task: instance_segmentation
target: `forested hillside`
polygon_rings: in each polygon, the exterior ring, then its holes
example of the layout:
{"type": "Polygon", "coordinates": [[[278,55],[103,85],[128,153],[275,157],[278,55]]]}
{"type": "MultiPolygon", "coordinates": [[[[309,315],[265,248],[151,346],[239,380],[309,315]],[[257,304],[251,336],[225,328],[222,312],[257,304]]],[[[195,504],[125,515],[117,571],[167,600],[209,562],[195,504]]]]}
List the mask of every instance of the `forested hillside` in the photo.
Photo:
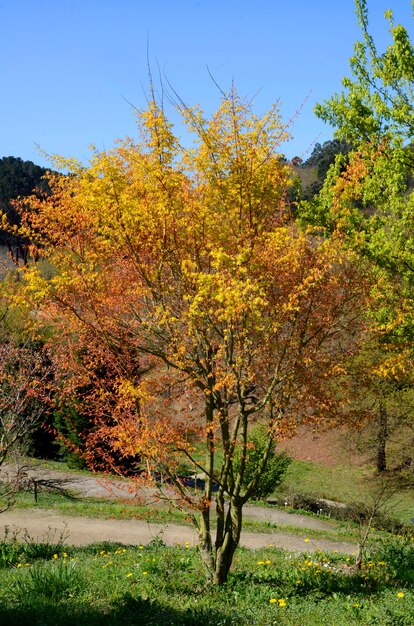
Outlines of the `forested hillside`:
{"type": "Polygon", "coordinates": [[[47,183],[43,179],[46,169],[29,161],[23,161],[21,158],[13,156],[4,156],[0,161],[0,209],[3,216],[3,223],[0,229],[0,245],[9,245],[14,246],[18,240],[5,228],[5,222],[15,226],[19,223],[20,218],[13,205],[13,200],[19,197],[24,197],[33,193],[37,190],[47,191],[47,183]]]}

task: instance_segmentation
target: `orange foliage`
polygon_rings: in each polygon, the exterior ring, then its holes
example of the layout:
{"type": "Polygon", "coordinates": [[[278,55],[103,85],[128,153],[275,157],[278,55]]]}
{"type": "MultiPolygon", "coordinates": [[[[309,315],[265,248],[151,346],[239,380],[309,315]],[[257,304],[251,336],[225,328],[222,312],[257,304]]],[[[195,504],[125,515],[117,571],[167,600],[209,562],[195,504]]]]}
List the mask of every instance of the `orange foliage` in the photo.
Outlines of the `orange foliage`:
{"type": "Polygon", "coordinates": [[[259,119],[236,93],[230,93],[210,120],[198,110],[182,109],[184,119],[197,138],[192,149],[181,146],[162,110],[153,102],[139,119],[140,142],[125,141],[109,153],[96,154],[90,167],[77,170],[73,176],[50,179],[54,195],[33,201],[24,216],[24,228],[51,271],[46,278],[40,266],[29,267],[25,274],[25,299],[38,307],[37,321],[52,325],[54,349],[69,393],[92,374],[96,357],[111,364],[112,385],[100,384],[96,376],[90,404],[100,417],[96,433],[123,455],[138,454],[146,471],[164,471],[186,501],[197,501],[197,495],[175,480],[183,462],[206,477],[206,487],[197,502],[203,514],[212,498],[213,481],[218,485],[220,503],[225,493],[238,505],[250,498],[254,485],[242,490],[243,461],[235,474],[232,457],[240,446],[242,459],[248,452],[249,429],[257,421],[268,425],[269,441],[292,431],[297,423],[321,420],[338,409],[330,384],[358,343],[360,314],[365,304],[365,274],[350,252],[342,249],[340,236],[324,242],[299,231],[291,219],[287,192],[292,178],[277,149],[287,132],[274,109],[259,119]]]}

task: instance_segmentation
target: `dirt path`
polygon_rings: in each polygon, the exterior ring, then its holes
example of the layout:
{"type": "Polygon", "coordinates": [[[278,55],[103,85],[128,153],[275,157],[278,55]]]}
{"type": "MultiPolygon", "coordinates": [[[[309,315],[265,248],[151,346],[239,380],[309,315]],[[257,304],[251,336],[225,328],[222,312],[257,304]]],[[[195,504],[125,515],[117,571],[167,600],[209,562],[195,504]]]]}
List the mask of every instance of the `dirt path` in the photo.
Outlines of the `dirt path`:
{"type": "MultiPolygon", "coordinates": [[[[0,515],[0,537],[4,533],[5,527],[19,531],[21,537],[25,530],[37,541],[45,540],[48,533],[58,538],[63,531],[67,533],[66,543],[74,545],[85,545],[100,541],[111,541],[134,545],[145,544],[159,536],[167,545],[188,542],[193,546],[197,541],[196,532],[191,527],[174,524],[159,524],[133,520],[117,520],[95,519],[62,515],[54,511],[35,508],[23,510],[12,509],[0,515]]],[[[242,532],[241,545],[252,548],[267,547],[269,544],[289,550],[321,550],[351,553],[356,549],[355,545],[319,539],[305,542],[306,529],[333,530],[337,523],[296,514],[291,514],[281,509],[247,505],[244,510],[245,519],[267,522],[281,526],[293,526],[303,529],[303,537],[276,529],[265,533],[242,532]]],[[[134,494],[123,481],[108,481],[98,477],[46,469],[42,467],[32,466],[27,471],[28,476],[38,481],[49,480],[66,490],[84,497],[134,498],[134,494]]],[[[4,466],[1,474],[14,471],[11,466],[4,466]]]]}
{"type": "MultiPolygon", "coordinates": [[[[188,541],[192,545],[197,544],[197,536],[192,527],[182,526],[175,524],[162,524],[148,523],[136,520],[108,520],[79,517],[65,516],[50,510],[34,509],[10,510],[0,515],[0,536],[4,531],[6,525],[11,531],[20,530],[21,537],[26,529],[30,537],[37,541],[45,540],[49,535],[49,540],[57,540],[61,534],[65,533],[65,543],[72,545],[87,545],[94,542],[105,541],[117,542],[134,545],[146,544],[157,537],[161,539],[168,545],[183,544],[188,541]]],[[[250,548],[259,548],[271,545],[291,551],[337,551],[343,553],[351,553],[356,549],[355,545],[318,539],[305,542],[306,534],[298,536],[276,530],[268,533],[260,533],[242,532],[241,545],[250,548]]]]}

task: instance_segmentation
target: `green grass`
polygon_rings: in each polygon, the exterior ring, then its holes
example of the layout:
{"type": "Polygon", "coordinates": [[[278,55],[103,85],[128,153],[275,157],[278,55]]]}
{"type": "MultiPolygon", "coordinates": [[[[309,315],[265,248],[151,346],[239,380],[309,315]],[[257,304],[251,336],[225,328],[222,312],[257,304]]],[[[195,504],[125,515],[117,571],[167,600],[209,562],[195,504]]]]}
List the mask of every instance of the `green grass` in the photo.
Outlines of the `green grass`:
{"type": "MultiPolygon", "coordinates": [[[[301,461],[293,461],[287,471],[284,482],[279,491],[280,493],[291,494],[299,493],[311,496],[315,498],[322,498],[344,503],[359,502],[369,502],[370,492],[375,490],[382,479],[375,474],[373,467],[369,466],[362,467],[344,466],[328,467],[317,463],[301,461]]],[[[402,489],[393,497],[392,502],[391,514],[398,519],[406,523],[414,517],[414,492],[411,484],[411,488],[402,489]]]]}
{"type": "MultiPolygon", "coordinates": [[[[355,524],[346,522],[342,523],[338,523],[338,526],[329,530],[321,530],[295,526],[291,525],[280,525],[270,522],[262,522],[254,520],[249,520],[244,517],[243,526],[243,530],[256,533],[266,533],[277,532],[286,533],[300,537],[306,536],[312,539],[324,539],[328,541],[352,543],[357,543],[359,536],[358,528],[355,524]]],[[[382,536],[380,532],[377,536],[382,536]]]]}
{"type": "Polygon", "coordinates": [[[0,568],[0,623],[33,626],[132,626],[136,625],[171,626],[268,626],[275,624],[302,626],[325,625],[384,625],[412,626],[414,611],[414,541],[390,539],[379,544],[361,573],[353,572],[351,558],[335,554],[291,554],[272,548],[253,551],[242,549],[238,551],[228,583],[221,588],[209,587],[204,581],[204,575],[197,549],[183,545],[167,548],[158,540],[140,548],[110,544],[98,544],[84,548],[60,547],[59,551],[47,558],[28,559],[25,547],[17,548],[11,540],[2,551],[10,549],[11,559],[0,568]]]}
{"type": "Polygon", "coordinates": [[[319,464],[303,461],[293,461],[289,467],[286,474],[283,486],[283,490],[288,493],[294,493],[298,492],[315,497],[324,498],[345,503],[360,498],[366,489],[367,481],[374,483],[373,472],[373,468],[369,467],[364,468],[349,466],[343,466],[329,467],[319,464]]]}

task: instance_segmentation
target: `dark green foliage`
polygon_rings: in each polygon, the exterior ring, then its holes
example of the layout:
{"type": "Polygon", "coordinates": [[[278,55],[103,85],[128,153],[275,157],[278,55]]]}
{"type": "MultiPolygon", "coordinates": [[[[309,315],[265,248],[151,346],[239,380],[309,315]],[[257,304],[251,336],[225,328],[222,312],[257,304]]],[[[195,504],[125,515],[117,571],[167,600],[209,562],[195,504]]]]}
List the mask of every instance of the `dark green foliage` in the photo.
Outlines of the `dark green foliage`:
{"type": "Polygon", "coordinates": [[[310,156],[304,163],[299,165],[293,160],[292,164],[295,165],[295,171],[301,182],[301,192],[295,196],[297,200],[310,200],[321,191],[329,169],[335,162],[338,155],[343,155],[342,166],[346,163],[346,155],[350,152],[352,148],[351,144],[346,141],[337,139],[325,141],[322,146],[320,143],[316,143],[310,156]]]}
{"type": "MultiPolygon", "coordinates": [[[[280,485],[291,461],[290,457],[285,452],[277,453],[274,444],[270,450],[265,468],[252,495],[253,499],[263,499],[273,493],[276,488],[280,485]]],[[[254,479],[268,442],[268,436],[264,428],[258,426],[252,433],[249,439],[246,464],[245,470],[242,483],[245,488],[254,479]]],[[[240,459],[236,458],[235,463],[236,471],[238,471],[240,459]]]]}
{"type": "Polygon", "coordinates": [[[74,404],[68,404],[55,412],[54,417],[54,425],[58,432],[58,439],[61,457],[67,462],[69,467],[82,469],[86,467],[86,462],[84,456],[84,443],[82,435],[90,425],[90,420],[81,413],[74,404]]]}
{"type": "Polygon", "coordinates": [[[335,161],[337,155],[340,154],[347,155],[351,150],[351,146],[347,141],[336,139],[324,141],[323,145],[316,143],[309,159],[305,162],[303,167],[317,167],[317,176],[319,181],[323,181],[325,178],[329,168],[335,161]]]}

